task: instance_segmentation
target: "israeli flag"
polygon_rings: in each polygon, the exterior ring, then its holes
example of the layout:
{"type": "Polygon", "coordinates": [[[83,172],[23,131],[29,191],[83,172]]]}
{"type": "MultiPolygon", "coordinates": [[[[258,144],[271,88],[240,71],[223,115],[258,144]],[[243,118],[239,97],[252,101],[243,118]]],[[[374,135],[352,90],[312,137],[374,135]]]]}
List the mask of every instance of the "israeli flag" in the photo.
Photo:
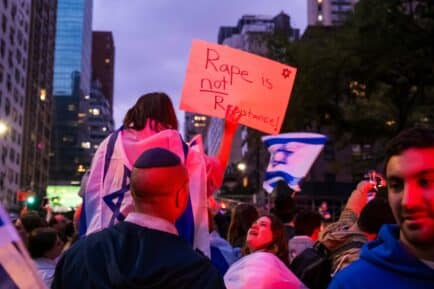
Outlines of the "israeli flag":
{"type": "Polygon", "coordinates": [[[20,238],[14,226],[9,219],[8,215],[0,203],[0,289],[47,289],[45,283],[43,282],[36,269],[33,261],[29,255],[26,247],[20,238]]]}
{"type": "Polygon", "coordinates": [[[298,132],[300,133],[289,133],[262,137],[262,140],[270,153],[270,160],[268,165],[263,183],[263,188],[270,194],[279,180],[285,180],[289,187],[296,191],[300,191],[299,184],[302,179],[306,176],[309,170],[322,149],[327,140],[326,136],[319,134],[298,132]]]}

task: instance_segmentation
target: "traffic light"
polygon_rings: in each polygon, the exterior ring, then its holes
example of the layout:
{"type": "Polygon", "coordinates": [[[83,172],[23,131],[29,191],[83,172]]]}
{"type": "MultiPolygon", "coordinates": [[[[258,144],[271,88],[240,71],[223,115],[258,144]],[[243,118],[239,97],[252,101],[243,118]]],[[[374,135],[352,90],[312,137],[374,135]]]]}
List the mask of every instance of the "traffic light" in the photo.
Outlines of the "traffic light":
{"type": "Polygon", "coordinates": [[[36,197],[34,196],[28,196],[26,200],[26,203],[29,207],[30,206],[34,205],[36,201],[36,197]]]}
{"type": "Polygon", "coordinates": [[[25,203],[28,209],[33,210],[37,210],[39,207],[39,200],[37,196],[34,194],[30,194],[32,195],[27,196],[25,203]]]}

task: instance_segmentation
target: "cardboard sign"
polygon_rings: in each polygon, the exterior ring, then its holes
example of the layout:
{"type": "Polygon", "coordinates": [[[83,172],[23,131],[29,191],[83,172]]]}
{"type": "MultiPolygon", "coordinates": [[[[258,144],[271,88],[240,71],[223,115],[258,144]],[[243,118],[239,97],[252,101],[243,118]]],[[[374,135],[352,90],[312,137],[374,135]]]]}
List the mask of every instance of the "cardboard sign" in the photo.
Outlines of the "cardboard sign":
{"type": "Polygon", "coordinates": [[[192,47],[181,99],[180,108],[186,111],[224,118],[226,107],[230,105],[238,106],[241,110],[242,116],[239,122],[245,125],[270,134],[275,134],[279,133],[285,114],[294,82],[296,72],[295,68],[262,57],[229,47],[198,40],[194,40],[192,47]]]}

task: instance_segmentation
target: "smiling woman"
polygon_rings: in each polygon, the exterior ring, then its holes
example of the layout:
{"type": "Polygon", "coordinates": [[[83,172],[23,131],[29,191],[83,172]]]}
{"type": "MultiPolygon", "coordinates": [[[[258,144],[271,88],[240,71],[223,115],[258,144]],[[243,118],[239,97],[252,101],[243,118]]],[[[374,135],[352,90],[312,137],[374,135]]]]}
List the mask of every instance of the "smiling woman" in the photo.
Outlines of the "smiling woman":
{"type": "Polygon", "coordinates": [[[288,241],[285,228],[282,222],[274,215],[265,215],[256,220],[252,225],[248,231],[246,241],[246,245],[243,251],[244,255],[258,251],[263,251],[272,253],[278,257],[285,265],[288,265],[288,241]]]}
{"type": "Polygon", "coordinates": [[[288,261],[288,242],[285,228],[281,221],[276,217],[272,215],[265,215],[256,220],[251,226],[247,234],[246,241],[246,245],[243,249],[244,257],[232,265],[227,272],[224,277],[225,284],[228,289],[241,288],[302,288],[306,288],[302,283],[287,267],[288,261]]]}

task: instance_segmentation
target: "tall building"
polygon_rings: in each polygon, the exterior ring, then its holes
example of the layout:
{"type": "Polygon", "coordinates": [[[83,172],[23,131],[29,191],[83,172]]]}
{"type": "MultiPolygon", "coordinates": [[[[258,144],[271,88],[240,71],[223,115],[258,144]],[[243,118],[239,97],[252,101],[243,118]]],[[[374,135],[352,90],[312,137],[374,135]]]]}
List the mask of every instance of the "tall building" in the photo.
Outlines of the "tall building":
{"type": "Polygon", "coordinates": [[[89,109],[88,101],[90,97],[92,32],[91,28],[92,16],[92,0],[58,0],[56,32],[54,78],[53,87],[54,105],[52,147],[50,157],[50,184],[57,185],[73,185],[79,183],[84,172],[89,166],[91,159],[91,151],[88,146],[89,138],[89,130],[86,122],[89,109]]]}
{"type": "Polygon", "coordinates": [[[354,10],[354,7],[359,0],[307,0],[308,25],[317,25],[330,26],[341,25],[346,19],[349,13],[354,10]]]}
{"type": "Polygon", "coordinates": [[[23,145],[21,167],[21,179],[20,184],[21,190],[33,191],[42,196],[46,190],[48,178],[52,112],[52,105],[53,101],[52,94],[53,70],[54,66],[54,49],[57,0],[33,0],[31,7],[30,33],[27,72],[27,85],[25,103],[25,113],[24,122],[23,145]]]}
{"type": "Polygon", "coordinates": [[[110,105],[111,112],[113,107],[114,74],[115,60],[115,48],[113,40],[112,32],[106,31],[93,31],[92,36],[92,81],[96,81],[100,82],[102,94],[106,97],[110,105]]]}
{"type": "Polygon", "coordinates": [[[92,157],[97,149],[99,145],[114,129],[113,117],[112,112],[112,107],[109,102],[109,101],[102,92],[101,84],[96,80],[92,85],[91,90],[90,97],[88,101],[88,116],[86,121],[88,126],[89,134],[89,139],[87,143],[83,144],[86,148],[86,149],[90,149],[92,157]]]}
{"type": "Polygon", "coordinates": [[[113,39],[112,32],[108,31],[92,31],[92,83],[90,97],[88,103],[87,126],[88,124],[89,138],[88,143],[91,149],[91,154],[93,155],[101,142],[107,136],[114,130],[113,111],[114,66],[115,62],[115,47],[113,39]]]}
{"type": "Polygon", "coordinates": [[[184,130],[184,134],[185,140],[190,141],[196,134],[206,135],[206,132],[209,118],[205,115],[201,115],[189,112],[185,112],[184,130]]]}
{"type": "Polygon", "coordinates": [[[0,2],[0,62],[0,203],[4,204],[7,208],[16,205],[16,193],[20,188],[20,168],[22,157],[23,135],[25,100],[27,79],[26,81],[26,72],[28,64],[28,56],[30,21],[31,0],[4,0],[0,2]]]}

